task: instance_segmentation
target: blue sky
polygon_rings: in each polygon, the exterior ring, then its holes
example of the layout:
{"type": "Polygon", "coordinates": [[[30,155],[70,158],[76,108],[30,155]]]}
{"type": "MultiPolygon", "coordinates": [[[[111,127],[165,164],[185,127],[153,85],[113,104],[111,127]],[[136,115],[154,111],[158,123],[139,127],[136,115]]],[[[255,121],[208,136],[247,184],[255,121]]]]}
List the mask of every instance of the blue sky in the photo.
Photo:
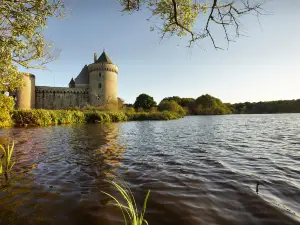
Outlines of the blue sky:
{"type": "MultiPolygon", "coordinates": [[[[273,1],[264,6],[272,15],[260,17],[260,25],[255,16],[248,16],[242,20],[248,36],[240,38],[235,43],[231,43],[229,50],[220,50],[216,51],[208,40],[201,41],[197,47],[187,48],[187,39],[174,37],[160,41],[159,36],[156,32],[150,32],[150,23],[146,20],[150,14],[145,10],[129,15],[123,15],[118,0],[91,0],[81,1],[67,0],[66,5],[71,11],[66,20],[51,19],[44,33],[47,40],[54,41],[56,45],[61,51],[59,59],[47,65],[48,71],[30,70],[36,77],[36,85],[47,86],[56,86],[67,86],[71,78],[77,76],[84,65],[93,62],[93,53],[101,54],[104,48],[112,60],[119,68],[118,82],[119,90],[119,96],[129,103],[133,103],[136,97],[141,93],[146,93],[154,97],[157,102],[166,96],[196,97],[207,93],[219,98],[224,102],[262,101],[300,98],[300,0],[273,1]]],[[[215,36],[221,41],[223,33],[216,31],[215,36]]]]}

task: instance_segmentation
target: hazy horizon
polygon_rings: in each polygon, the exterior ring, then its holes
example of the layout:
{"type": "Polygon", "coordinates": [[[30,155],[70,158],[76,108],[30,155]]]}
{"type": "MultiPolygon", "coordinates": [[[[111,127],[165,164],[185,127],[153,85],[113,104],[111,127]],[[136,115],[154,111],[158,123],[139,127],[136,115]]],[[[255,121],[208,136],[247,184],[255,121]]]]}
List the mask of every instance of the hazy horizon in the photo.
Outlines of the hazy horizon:
{"type": "MultiPolygon", "coordinates": [[[[36,70],[22,70],[36,75],[36,84],[40,86],[67,86],[71,78],[75,78],[79,73],[84,65],[92,63],[95,51],[99,57],[104,48],[111,59],[119,68],[118,82],[119,96],[127,103],[133,103],[138,94],[145,93],[151,95],[158,102],[165,97],[175,96],[195,98],[203,94],[210,94],[228,103],[299,99],[300,67],[299,63],[300,49],[300,27],[296,25],[300,18],[299,10],[300,1],[289,0],[284,4],[280,4],[279,0],[270,1],[264,8],[273,14],[260,17],[260,24],[254,16],[246,16],[243,21],[248,37],[241,37],[235,42],[230,44],[229,50],[215,50],[208,39],[199,42],[200,46],[196,45],[192,48],[186,48],[188,37],[181,39],[174,37],[160,41],[159,35],[155,32],[150,32],[150,23],[146,21],[150,14],[145,10],[128,15],[122,15],[118,1],[105,0],[75,1],[66,1],[67,8],[73,10],[66,20],[51,19],[44,33],[47,40],[54,41],[57,48],[62,50],[59,59],[47,65],[50,71],[36,70]]],[[[222,34],[216,31],[215,36],[218,41],[224,43],[222,34]]],[[[223,43],[222,47],[228,47],[223,43]]]]}

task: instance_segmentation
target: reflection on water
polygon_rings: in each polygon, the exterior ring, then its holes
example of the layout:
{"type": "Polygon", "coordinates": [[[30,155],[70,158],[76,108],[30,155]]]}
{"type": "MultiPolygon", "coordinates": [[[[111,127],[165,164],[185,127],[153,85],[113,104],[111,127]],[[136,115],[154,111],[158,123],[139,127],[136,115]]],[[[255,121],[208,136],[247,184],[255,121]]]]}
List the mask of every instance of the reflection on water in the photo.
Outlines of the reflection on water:
{"type": "Polygon", "coordinates": [[[101,191],[116,193],[106,181],[116,176],[128,182],[139,204],[142,204],[148,189],[151,189],[146,217],[150,225],[197,225],[218,224],[222,225],[267,224],[300,224],[300,153],[300,114],[288,115],[246,115],[190,117],[174,121],[131,122],[114,124],[100,124],[61,126],[43,128],[9,129],[0,131],[1,136],[14,137],[16,144],[14,157],[17,162],[8,180],[0,179],[0,224],[106,224],[123,224],[120,210],[108,205],[108,198],[101,191]],[[255,193],[257,181],[261,182],[259,194],[255,193]]]}
{"type": "MultiPolygon", "coordinates": [[[[99,217],[102,203],[104,204],[107,197],[102,194],[100,190],[106,190],[108,185],[105,181],[114,175],[120,163],[125,147],[119,141],[118,136],[120,127],[119,124],[100,124],[98,125],[91,125],[65,126],[41,128],[19,129],[6,130],[5,136],[14,137],[16,141],[15,156],[17,162],[12,172],[8,181],[1,179],[0,210],[1,214],[0,221],[5,224],[10,223],[14,224],[16,222],[22,224],[26,221],[30,224],[40,223],[45,224],[64,224],[68,223],[77,224],[82,224],[83,221],[93,220],[93,213],[99,217]]],[[[95,224],[98,220],[94,220],[95,224]]]]}

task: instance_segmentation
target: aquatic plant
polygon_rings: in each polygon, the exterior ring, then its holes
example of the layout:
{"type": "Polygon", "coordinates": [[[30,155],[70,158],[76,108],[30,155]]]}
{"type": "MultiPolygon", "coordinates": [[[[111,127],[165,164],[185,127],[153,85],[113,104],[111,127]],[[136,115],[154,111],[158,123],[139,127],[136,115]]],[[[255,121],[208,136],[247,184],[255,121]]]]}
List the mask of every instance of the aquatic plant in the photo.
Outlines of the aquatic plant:
{"type": "Polygon", "coordinates": [[[127,205],[123,205],[117,198],[106,192],[102,191],[105,194],[111,198],[116,202],[115,206],[116,206],[121,210],[124,220],[125,225],[127,225],[127,219],[129,219],[130,223],[130,225],[141,225],[146,224],[148,225],[148,223],[144,218],[148,198],[150,194],[150,190],[148,190],[148,192],[145,198],[142,211],[140,213],[137,207],[136,202],[133,195],[131,191],[127,186],[126,183],[122,186],[117,183],[113,181],[107,181],[111,184],[116,188],[123,198],[126,204],[127,205]]]}
{"type": "Polygon", "coordinates": [[[11,162],[11,157],[14,150],[14,142],[12,142],[12,145],[7,144],[7,146],[3,145],[0,145],[0,148],[4,154],[4,155],[1,156],[0,163],[0,174],[2,174],[4,170],[5,174],[6,173],[10,172],[15,163],[16,162],[11,162]]]}

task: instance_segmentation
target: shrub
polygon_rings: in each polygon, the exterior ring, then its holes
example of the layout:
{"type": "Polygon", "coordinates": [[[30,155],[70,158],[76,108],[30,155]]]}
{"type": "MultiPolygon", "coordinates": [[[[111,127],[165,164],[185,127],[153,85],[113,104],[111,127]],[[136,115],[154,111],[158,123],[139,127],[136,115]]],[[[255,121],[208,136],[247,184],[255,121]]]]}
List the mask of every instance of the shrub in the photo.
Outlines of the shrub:
{"type": "Polygon", "coordinates": [[[17,110],[13,111],[13,115],[12,117],[14,121],[17,125],[22,125],[20,126],[27,125],[34,125],[43,126],[52,124],[52,118],[50,112],[49,114],[49,110],[35,109],[33,110],[17,110]]]}
{"type": "Polygon", "coordinates": [[[85,121],[88,123],[105,122],[113,122],[126,121],[127,119],[127,117],[125,113],[121,112],[110,112],[92,111],[87,111],[89,112],[85,112],[85,121]]]}
{"type": "Polygon", "coordinates": [[[182,116],[183,116],[187,113],[186,112],[176,101],[172,100],[168,101],[169,100],[164,100],[161,102],[160,103],[158,107],[159,111],[167,111],[174,112],[182,116]]]}
{"type": "Polygon", "coordinates": [[[215,115],[230,114],[232,113],[225,103],[221,103],[223,102],[219,99],[214,97],[207,94],[205,95],[203,95],[197,98],[193,104],[189,105],[190,112],[193,114],[200,115],[215,115]]]}
{"type": "Polygon", "coordinates": [[[128,119],[127,115],[125,113],[121,112],[108,112],[109,117],[110,115],[111,121],[112,122],[127,121],[128,119]]]}
{"type": "Polygon", "coordinates": [[[158,108],[157,107],[153,107],[148,111],[152,113],[154,112],[157,112],[158,110],[158,108]]]}
{"type": "Polygon", "coordinates": [[[19,126],[25,126],[29,125],[36,126],[42,126],[62,124],[88,123],[109,122],[118,122],[130,120],[166,120],[177,119],[183,116],[175,112],[164,111],[162,112],[132,112],[128,113],[120,112],[116,112],[90,111],[84,111],[86,112],[71,110],[53,110],[35,109],[32,110],[14,110],[12,117],[15,124],[19,126]]]}
{"type": "Polygon", "coordinates": [[[28,125],[43,126],[60,124],[64,124],[81,123],[85,122],[85,117],[84,113],[80,111],[68,110],[50,110],[38,109],[35,109],[31,110],[17,110],[13,111],[13,117],[12,115],[13,120],[17,125],[21,126],[28,125]]]}
{"type": "Polygon", "coordinates": [[[12,123],[10,112],[13,109],[14,105],[14,101],[12,97],[9,97],[3,94],[0,94],[0,127],[7,127],[11,125],[12,123]]]}
{"type": "Polygon", "coordinates": [[[181,116],[179,114],[172,112],[165,111],[161,112],[143,112],[129,113],[127,114],[128,120],[134,121],[151,120],[166,120],[179,119],[181,116]]]}
{"type": "Polygon", "coordinates": [[[145,110],[147,110],[151,109],[151,108],[156,106],[156,102],[154,101],[153,97],[150,96],[146,94],[140,94],[136,99],[135,103],[134,104],[134,108],[137,109],[141,108],[145,110]]]}
{"type": "Polygon", "coordinates": [[[134,108],[129,106],[125,106],[123,109],[124,112],[127,113],[135,113],[135,109],[134,108]]]}

